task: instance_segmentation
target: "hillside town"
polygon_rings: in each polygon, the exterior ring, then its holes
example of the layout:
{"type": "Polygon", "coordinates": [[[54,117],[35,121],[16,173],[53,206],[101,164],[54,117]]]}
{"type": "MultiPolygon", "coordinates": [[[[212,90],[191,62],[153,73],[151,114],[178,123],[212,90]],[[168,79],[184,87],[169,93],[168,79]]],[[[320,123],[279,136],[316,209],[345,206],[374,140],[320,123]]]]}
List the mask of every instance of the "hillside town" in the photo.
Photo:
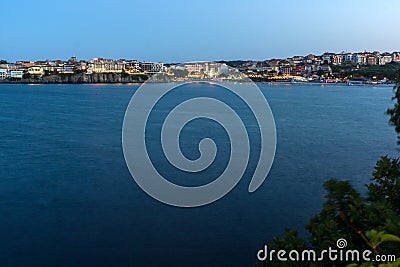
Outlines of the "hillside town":
{"type": "Polygon", "coordinates": [[[30,61],[17,61],[13,63],[2,60],[0,66],[0,80],[11,79],[22,79],[30,76],[39,77],[47,75],[54,75],[58,74],[65,75],[70,75],[78,73],[90,74],[95,73],[125,73],[129,75],[138,74],[145,74],[149,75],[165,71],[164,64],[162,63],[144,62],[140,62],[136,60],[126,60],[122,59],[118,60],[98,58],[91,59],[90,61],[80,60],[78,61],[76,57],[72,57],[66,61],[60,60],[30,61]]]}
{"type": "MultiPolygon", "coordinates": [[[[103,80],[77,79],[73,80],[61,78],[76,75],[83,77],[99,74],[115,74],[119,77],[148,77],[156,73],[173,73],[177,71],[183,72],[185,77],[196,78],[213,77],[225,69],[224,65],[234,67],[255,81],[270,81],[275,82],[286,81],[330,83],[367,84],[388,83],[400,74],[400,52],[376,52],[340,53],[331,53],[327,52],[321,55],[295,56],[283,59],[270,59],[262,61],[219,61],[221,67],[216,68],[212,63],[199,63],[169,64],[158,62],[142,62],[135,60],[94,58],[88,61],[72,57],[66,61],[62,60],[24,61],[8,62],[4,60],[0,60],[0,82],[39,82],[43,81],[74,82],[109,82],[107,75],[103,80]],[[52,77],[62,77],[57,80],[49,79],[52,77]]],[[[111,82],[117,82],[132,81],[132,79],[113,79],[111,82]]]]}
{"type": "MultiPolygon", "coordinates": [[[[400,52],[386,53],[376,52],[347,53],[343,52],[338,54],[327,52],[318,56],[311,54],[304,56],[296,56],[284,59],[273,59],[260,62],[243,62],[234,66],[254,80],[261,80],[265,79],[275,81],[291,79],[305,82],[318,81],[324,83],[351,82],[378,82],[382,83],[395,77],[383,77],[385,73],[380,70],[378,66],[384,66],[390,64],[394,65],[399,71],[400,69],[400,52]],[[363,75],[362,69],[371,68],[377,72],[372,75],[363,75]]],[[[400,71],[396,74],[400,76],[400,71]]]]}

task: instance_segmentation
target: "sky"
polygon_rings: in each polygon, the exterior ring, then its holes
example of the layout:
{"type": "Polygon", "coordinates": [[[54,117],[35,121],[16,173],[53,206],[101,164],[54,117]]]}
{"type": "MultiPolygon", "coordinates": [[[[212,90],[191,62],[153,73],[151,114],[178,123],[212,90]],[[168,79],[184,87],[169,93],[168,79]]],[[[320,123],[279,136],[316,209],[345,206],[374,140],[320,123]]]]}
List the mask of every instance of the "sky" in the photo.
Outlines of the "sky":
{"type": "Polygon", "coordinates": [[[1,2],[0,58],[10,61],[21,60],[67,59],[72,56],[87,60],[95,57],[135,59],[143,61],[178,62],[225,60],[263,60],[273,58],[284,58],[296,55],[319,54],[326,52],[389,51],[400,51],[399,19],[400,1],[395,0],[379,1],[363,0],[311,1],[225,0],[205,0],[199,1],[179,0],[159,1],[99,0],[95,1],[75,0],[62,1],[46,0],[20,0],[1,2]]]}

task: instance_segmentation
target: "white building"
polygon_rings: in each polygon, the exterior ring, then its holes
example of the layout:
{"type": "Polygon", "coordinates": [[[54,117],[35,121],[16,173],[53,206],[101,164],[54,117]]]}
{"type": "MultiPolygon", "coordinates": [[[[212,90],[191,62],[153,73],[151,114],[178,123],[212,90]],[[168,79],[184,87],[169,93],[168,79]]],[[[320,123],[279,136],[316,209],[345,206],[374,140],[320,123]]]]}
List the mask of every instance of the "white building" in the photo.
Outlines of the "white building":
{"type": "Polygon", "coordinates": [[[143,72],[151,74],[163,72],[164,70],[164,65],[163,63],[147,62],[140,62],[140,67],[143,72]]]}
{"type": "Polygon", "coordinates": [[[0,68],[0,80],[5,80],[8,76],[8,70],[3,68],[0,68]]]}
{"type": "Polygon", "coordinates": [[[191,74],[191,73],[196,74],[200,73],[200,72],[203,68],[203,64],[195,63],[184,64],[186,70],[191,74]]]}
{"type": "Polygon", "coordinates": [[[124,62],[124,69],[130,73],[137,73],[141,71],[140,68],[140,63],[136,60],[127,60],[125,61],[124,62]]]}
{"type": "Polygon", "coordinates": [[[353,62],[356,64],[365,64],[365,59],[364,55],[360,53],[355,53],[357,54],[353,54],[353,62]]]}
{"type": "Polygon", "coordinates": [[[66,74],[73,74],[74,72],[74,67],[73,65],[69,65],[65,64],[66,65],[59,66],[54,69],[59,73],[66,74]]]}
{"type": "Polygon", "coordinates": [[[124,63],[121,61],[116,61],[111,59],[95,58],[88,62],[88,66],[87,71],[88,74],[93,73],[121,73],[124,69],[124,63]]]}
{"type": "Polygon", "coordinates": [[[391,56],[387,56],[388,55],[384,56],[378,56],[377,59],[379,65],[384,65],[391,62],[392,61],[392,57],[391,56]]]}
{"type": "Polygon", "coordinates": [[[327,64],[331,64],[333,60],[331,59],[333,59],[333,55],[335,54],[331,53],[324,53],[322,56],[322,62],[326,62],[327,64]]]}
{"type": "Polygon", "coordinates": [[[392,61],[395,62],[400,62],[400,52],[394,52],[392,55],[392,61]]]}
{"type": "Polygon", "coordinates": [[[24,72],[23,70],[14,70],[10,71],[10,78],[22,79],[24,72]]]}
{"type": "Polygon", "coordinates": [[[342,54],[342,62],[349,63],[349,62],[353,62],[353,54],[349,53],[346,53],[342,54]]]}

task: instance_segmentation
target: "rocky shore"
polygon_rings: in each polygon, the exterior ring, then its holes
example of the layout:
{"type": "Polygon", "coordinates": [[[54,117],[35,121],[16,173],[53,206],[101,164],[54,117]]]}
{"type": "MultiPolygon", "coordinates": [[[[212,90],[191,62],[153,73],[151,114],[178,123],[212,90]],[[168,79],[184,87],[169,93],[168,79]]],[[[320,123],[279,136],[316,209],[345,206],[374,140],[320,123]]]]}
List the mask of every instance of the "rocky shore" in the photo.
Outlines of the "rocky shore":
{"type": "Polygon", "coordinates": [[[12,79],[0,80],[0,83],[15,83],[38,84],[71,84],[94,83],[142,83],[148,79],[148,75],[133,75],[114,73],[98,73],[88,74],[80,73],[78,74],[52,75],[37,77],[33,77],[18,79],[12,79]]]}

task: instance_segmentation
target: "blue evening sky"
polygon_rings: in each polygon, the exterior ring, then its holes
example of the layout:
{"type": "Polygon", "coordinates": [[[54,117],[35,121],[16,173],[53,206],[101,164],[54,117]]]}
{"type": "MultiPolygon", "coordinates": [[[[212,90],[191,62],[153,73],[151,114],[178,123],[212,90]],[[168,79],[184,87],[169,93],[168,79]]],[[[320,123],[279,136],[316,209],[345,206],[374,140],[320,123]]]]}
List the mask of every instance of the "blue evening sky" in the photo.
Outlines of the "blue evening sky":
{"type": "Polygon", "coordinates": [[[326,51],[338,52],[345,51],[353,52],[366,50],[391,51],[400,51],[399,17],[400,1],[357,1],[277,1],[257,0],[253,1],[223,0],[204,0],[200,1],[178,0],[163,1],[153,0],[130,1],[126,0],[119,1],[101,0],[94,1],[76,0],[59,1],[49,0],[2,1],[1,8],[0,59],[14,60],[67,59],[71,56],[76,56],[80,59],[89,59],[95,57],[136,59],[146,61],[180,62],[202,60],[216,60],[249,59],[260,60],[277,57],[286,57],[311,53],[320,54],[326,51]]]}

